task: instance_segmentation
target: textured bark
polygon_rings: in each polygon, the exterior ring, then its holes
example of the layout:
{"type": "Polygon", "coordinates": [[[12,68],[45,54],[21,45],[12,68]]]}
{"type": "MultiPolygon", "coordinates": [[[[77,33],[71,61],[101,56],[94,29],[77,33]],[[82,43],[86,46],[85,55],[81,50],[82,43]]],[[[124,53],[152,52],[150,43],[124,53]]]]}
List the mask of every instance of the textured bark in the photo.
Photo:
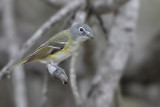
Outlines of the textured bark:
{"type": "Polygon", "coordinates": [[[110,31],[109,36],[108,43],[108,47],[106,48],[98,69],[96,74],[93,80],[93,84],[90,90],[87,102],[86,103],[87,107],[110,107],[112,103],[114,95],[115,90],[119,82],[119,80],[122,74],[127,62],[130,55],[130,51],[131,51],[134,40],[135,33],[136,27],[136,23],[138,14],[139,4],[139,0],[130,0],[130,1],[120,8],[114,19],[114,23],[110,31]]]}

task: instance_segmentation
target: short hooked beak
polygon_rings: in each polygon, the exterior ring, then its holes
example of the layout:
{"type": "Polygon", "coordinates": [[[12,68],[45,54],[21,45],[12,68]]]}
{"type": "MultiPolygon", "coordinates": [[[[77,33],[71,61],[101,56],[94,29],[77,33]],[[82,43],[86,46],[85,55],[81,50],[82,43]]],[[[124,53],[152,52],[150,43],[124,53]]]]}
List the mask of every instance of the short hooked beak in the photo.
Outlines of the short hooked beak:
{"type": "Polygon", "coordinates": [[[91,32],[87,31],[85,31],[88,37],[92,39],[94,39],[94,37],[91,32]]]}
{"type": "Polygon", "coordinates": [[[87,36],[90,37],[88,38],[94,39],[94,36],[91,34],[87,36]]]}

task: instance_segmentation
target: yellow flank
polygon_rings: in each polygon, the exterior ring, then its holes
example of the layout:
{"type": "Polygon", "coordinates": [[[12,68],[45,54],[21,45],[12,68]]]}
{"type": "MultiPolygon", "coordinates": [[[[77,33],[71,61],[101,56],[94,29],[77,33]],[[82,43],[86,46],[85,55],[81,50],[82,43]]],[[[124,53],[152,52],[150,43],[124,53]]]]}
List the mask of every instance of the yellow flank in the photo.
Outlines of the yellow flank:
{"type": "Polygon", "coordinates": [[[68,33],[70,32],[65,33],[67,34],[68,38],[68,40],[66,46],[65,46],[63,50],[62,48],[62,50],[57,52],[54,54],[52,54],[46,57],[44,60],[46,59],[47,60],[51,59],[54,63],[58,63],[66,59],[72,55],[72,50],[70,50],[70,46],[71,48],[73,44],[72,39],[69,35],[68,33]]]}

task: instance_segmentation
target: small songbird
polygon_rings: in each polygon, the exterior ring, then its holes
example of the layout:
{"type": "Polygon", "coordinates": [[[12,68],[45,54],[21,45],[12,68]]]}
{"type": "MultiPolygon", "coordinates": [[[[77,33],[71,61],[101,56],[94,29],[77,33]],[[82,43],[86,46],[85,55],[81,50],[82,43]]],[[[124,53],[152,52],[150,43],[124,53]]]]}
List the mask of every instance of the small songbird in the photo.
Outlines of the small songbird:
{"type": "Polygon", "coordinates": [[[36,51],[28,56],[24,59],[18,63],[10,67],[8,70],[10,70],[21,64],[27,63],[30,62],[41,62],[47,64],[51,61],[56,64],[57,64],[71,56],[76,50],[79,45],[83,42],[91,38],[92,40],[94,37],[92,33],[92,30],[88,25],[84,24],[74,24],[76,25],[72,25],[70,28],[59,33],[54,36],[47,41],[38,48],[37,49],[36,51]]]}

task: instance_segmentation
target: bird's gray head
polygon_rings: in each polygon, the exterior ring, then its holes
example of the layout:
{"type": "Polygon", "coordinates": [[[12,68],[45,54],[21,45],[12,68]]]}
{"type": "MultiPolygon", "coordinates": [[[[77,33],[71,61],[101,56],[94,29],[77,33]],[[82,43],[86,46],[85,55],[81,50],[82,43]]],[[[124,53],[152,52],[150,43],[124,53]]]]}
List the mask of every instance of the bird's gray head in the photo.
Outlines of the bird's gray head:
{"type": "Polygon", "coordinates": [[[74,24],[74,26],[73,24],[69,30],[69,33],[70,31],[72,38],[73,36],[73,39],[81,41],[84,41],[91,38],[92,40],[94,37],[92,33],[92,30],[88,25],[84,24],[74,24]]]}

